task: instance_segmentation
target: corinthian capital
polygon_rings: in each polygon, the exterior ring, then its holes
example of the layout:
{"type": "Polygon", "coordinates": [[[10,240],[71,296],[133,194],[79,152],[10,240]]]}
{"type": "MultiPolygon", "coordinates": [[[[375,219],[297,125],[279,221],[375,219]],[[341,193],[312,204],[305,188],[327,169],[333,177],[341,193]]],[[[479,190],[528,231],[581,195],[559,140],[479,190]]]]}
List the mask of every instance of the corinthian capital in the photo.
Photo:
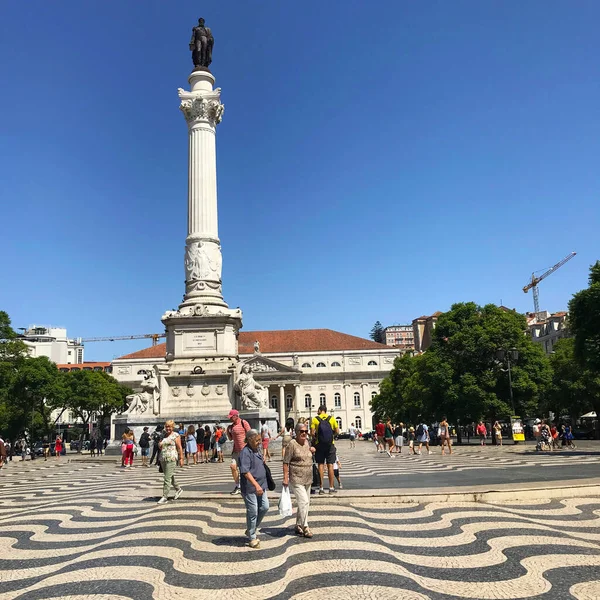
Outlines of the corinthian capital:
{"type": "Polygon", "coordinates": [[[207,122],[210,126],[214,127],[221,122],[224,110],[224,106],[220,101],[220,90],[218,89],[210,94],[193,94],[180,89],[179,96],[181,100],[180,109],[183,113],[189,126],[199,122],[207,122]]]}

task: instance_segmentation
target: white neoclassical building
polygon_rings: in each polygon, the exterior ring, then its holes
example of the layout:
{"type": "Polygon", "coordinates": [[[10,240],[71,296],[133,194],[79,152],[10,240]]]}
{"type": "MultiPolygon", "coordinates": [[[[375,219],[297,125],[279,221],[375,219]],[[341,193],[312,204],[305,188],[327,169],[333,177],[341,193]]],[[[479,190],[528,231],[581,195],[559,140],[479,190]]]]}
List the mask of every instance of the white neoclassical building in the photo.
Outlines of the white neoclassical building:
{"type": "MultiPolygon", "coordinates": [[[[270,407],[277,411],[280,423],[289,417],[295,418],[314,416],[320,404],[325,404],[338,421],[341,429],[345,431],[351,423],[366,431],[372,428],[372,415],[369,402],[378,393],[380,383],[391,369],[399,350],[373,341],[327,329],[309,329],[303,330],[249,331],[239,333],[238,348],[240,361],[250,365],[256,381],[267,389],[270,407]]],[[[112,364],[113,376],[125,385],[139,389],[144,373],[165,361],[166,344],[162,343],[115,359],[112,364]]]]}

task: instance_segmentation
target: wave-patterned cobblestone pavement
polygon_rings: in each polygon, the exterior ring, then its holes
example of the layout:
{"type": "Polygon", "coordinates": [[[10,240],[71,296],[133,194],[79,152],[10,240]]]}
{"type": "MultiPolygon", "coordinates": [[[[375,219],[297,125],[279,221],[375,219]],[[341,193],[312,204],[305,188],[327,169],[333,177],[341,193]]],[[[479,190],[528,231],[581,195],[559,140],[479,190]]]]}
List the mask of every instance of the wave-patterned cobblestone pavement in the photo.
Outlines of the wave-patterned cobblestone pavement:
{"type": "MultiPolygon", "coordinates": [[[[485,504],[459,503],[383,505],[356,503],[349,505],[316,503],[311,509],[312,540],[301,539],[292,534],[293,518],[280,518],[274,506],[263,523],[260,551],[245,547],[243,502],[238,498],[223,497],[223,501],[184,499],[157,507],[154,496],[145,495],[145,485],[157,489],[157,475],[148,469],[118,470],[112,465],[54,464],[40,463],[9,466],[0,473],[2,488],[0,511],[0,596],[1,600],[54,598],[221,599],[311,598],[441,600],[464,598],[479,600],[528,598],[589,600],[600,597],[600,497],[485,504]]],[[[182,477],[191,482],[206,465],[184,471],[182,477]]],[[[226,464],[214,472],[224,477],[226,464]]]]}

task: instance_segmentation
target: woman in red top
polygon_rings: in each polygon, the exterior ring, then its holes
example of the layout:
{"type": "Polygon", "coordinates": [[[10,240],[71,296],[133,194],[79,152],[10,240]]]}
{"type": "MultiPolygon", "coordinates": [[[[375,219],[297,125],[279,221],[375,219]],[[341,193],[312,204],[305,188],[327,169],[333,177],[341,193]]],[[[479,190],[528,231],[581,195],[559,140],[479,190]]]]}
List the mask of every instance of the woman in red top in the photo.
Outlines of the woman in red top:
{"type": "Polygon", "coordinates": [[[56,458],[59,459],[63,449],[63,442],[60,436],[57,436],[55,442],[55,450],[56,458]]]}
{"type": "Polygon", "coordinates": [[[480,438],[480,442],[482,446],[485,446],[485,442],[487,435],[487,430],[485,424],[481,421],[480,421],[476,428],[477,434],[478,434],[480,438]]]}

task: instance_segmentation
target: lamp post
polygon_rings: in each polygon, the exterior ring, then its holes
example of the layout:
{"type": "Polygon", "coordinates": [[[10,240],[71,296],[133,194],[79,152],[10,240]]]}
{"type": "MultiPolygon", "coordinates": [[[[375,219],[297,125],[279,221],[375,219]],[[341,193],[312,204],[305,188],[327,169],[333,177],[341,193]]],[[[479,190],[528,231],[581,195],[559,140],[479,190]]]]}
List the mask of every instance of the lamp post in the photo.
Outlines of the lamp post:
{"type": "Polygon", "coordinates": [[[509,383],[509,388],[510,398],[513,415],[515,417],[515,409],[512,382],[511,363],[511,359],[515,363],[519,357],[519,351],[515,348],[509,349],[511,350],[499,349],[496,352],[496,356],[499,361],[504,362],[505,359],[507,363],[507,368],[509,383]]]}

